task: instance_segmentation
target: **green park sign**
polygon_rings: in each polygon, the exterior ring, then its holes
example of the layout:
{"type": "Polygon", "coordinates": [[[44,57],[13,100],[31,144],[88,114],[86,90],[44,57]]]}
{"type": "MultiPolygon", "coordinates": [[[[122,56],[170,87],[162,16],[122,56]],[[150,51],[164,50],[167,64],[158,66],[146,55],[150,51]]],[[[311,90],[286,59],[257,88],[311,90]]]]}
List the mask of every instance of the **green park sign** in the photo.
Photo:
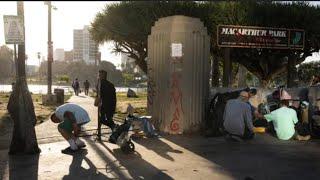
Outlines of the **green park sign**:
{"type": "Polygon", "coordinates": [[[273,28],[263,27],[243,26],[227,25],[219,25],[217,28],[217,43],[219,47],[225,47],[248,48],[263,48],[286,49],[304,49],[304,44],[305,34],[304,30],[298,29],[273,28]]]}

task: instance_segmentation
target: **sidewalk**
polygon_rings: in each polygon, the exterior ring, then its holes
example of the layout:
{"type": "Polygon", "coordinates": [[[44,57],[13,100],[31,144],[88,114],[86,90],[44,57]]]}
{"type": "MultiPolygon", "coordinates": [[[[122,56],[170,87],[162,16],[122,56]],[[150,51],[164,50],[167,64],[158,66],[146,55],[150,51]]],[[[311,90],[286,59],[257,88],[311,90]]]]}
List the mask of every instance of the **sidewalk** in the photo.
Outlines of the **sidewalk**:
{"type": "MultiPolygon", "coordinates": [[[[67,101],[70,102],[75,103],[86,109],[88,113],[91,120],[89,123],[84,126],[85,130],[90,134],[96,133],[97,125],[98,124],[97,119],[97,107],[93,106],[94,102],[94,99],[90,97],[81,94],[78,96],[73,96],[67,101]]],[[[38,141],[39,144],[56,142],[64,140],[61,136],[57,129],[57,124],[53,123],[49,120],[35,127],[38,141]]],[[[105,128],[107,127],[102,127],[105,128]]]]}
{"type": "MultiPolygon", "coordinates": [[[[204,138],[196,135],[192,136],[182,135],[164,135],[160,138],[140,139],[134,141],[136,151],[134,154],[126,155],[122,153],[118,146],[105,142],[99,143],[94,141],[95,136],[87,136],[83,138],[87,145],[85,149],[78,152],[73,155],[65,155],[60,152],[69,145],[66,141],[60,141],[55,124],[48,121],[36,127],[42,153],[38,156],[28,156],[8,157],[5,151],[0,151],[0,179],[36,180],[69,179],[81,180],[96,179],[220,179],[244,179],[248,177],[256,179],[319,179],[320,175],[320,140],[314,140],[306,142],[288,141],[280,141],[266,134],[258,134],[254,140],[249,142],[226,142],[224,138],[204,138]],[[54,138],[48,138],[52,136],[58,136],[54,138]]],[[[73,96],[69,102],[75,102],[87,109],[92,120],[86,129],[96,128],[96,109],[93,105],[93,98],[85,98],[73,96]]]]}

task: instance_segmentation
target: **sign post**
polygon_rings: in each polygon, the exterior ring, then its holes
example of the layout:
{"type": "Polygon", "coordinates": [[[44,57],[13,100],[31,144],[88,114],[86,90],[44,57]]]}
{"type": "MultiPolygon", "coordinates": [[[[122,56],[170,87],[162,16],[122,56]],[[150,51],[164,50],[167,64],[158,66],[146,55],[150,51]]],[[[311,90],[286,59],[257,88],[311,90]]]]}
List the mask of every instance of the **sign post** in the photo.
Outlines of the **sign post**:
{"type": "Polygon", "coordinates": [[[24,44],[24,31],[23,22],[21,18],[21,17],[13,15],[5,15],[3,16],[4,20],[4,24],[5,42],[7,44],[24,44]]]}
{"type": "Polygon", "coordinates": [[[24,30],[23,21],[21,18],[21,17],[14,15],[4,15],[3,17],[4,21],[4,25],[5,41],[6,44],[13,44],[14,46],[14,59],[16,67],[16,75],[18,78],[18,66],[16,50],[16,44],[23,45],[24,43],[24,30]]]}
{"type": "Polygon", "coordinates": [[[298,29],[275,28],[263,27],[246,26],[224,25],[219,25],[217,28],[217,43],[219,47],[224,47],[247,48],[261,48],[284,49],[294,49],[301,50],[304,48],[304,44],[305,34],[304,30],[298,29]]]}

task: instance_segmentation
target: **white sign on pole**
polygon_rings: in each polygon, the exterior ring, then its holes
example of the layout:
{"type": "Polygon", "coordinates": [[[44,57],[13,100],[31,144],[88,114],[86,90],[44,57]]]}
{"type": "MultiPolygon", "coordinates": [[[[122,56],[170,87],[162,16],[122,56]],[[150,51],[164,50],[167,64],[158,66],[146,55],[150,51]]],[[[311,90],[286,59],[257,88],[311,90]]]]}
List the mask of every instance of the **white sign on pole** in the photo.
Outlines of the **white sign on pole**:
{"type": "Polygon", "coordinates": [[[22,20],[20,17],[13,15],[5,15],[3,16],[4,20],[4,26],[5,40],[6,44],[23,44],[24,42],[24,28],[22,20]]]}
{"type": "Polygon", "coordinates": [[[182,57],[182,44],[180,43],[172,43],[171,46],[171,56],[174,57],[182,57]]]}

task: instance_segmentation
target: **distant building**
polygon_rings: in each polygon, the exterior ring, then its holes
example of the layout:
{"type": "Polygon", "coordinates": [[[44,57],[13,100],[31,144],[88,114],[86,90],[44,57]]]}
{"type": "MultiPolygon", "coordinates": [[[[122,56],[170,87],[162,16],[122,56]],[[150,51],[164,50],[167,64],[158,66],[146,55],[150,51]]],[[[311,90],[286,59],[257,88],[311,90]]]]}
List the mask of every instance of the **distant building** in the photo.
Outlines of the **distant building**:
{"type": "Polygon", "coordinates": [[[54,61],[65,61],[65,53],[64,49],[55,49],[54,54],[54,61]]]}
{"type": "MultiPolygon", "coordinates": [[[[84,61],[88,64],[95,64],[99,62],[99,58],[98,43],[93,40],[89,32],[89,26],[84,26],[84,28],[82,29],[75,29],[73,32],[73,60],[76,61],[84,61]]],[[[100,58],[101,60],[101,56],[100,54],[100,58]]]]}
{"type": "Polygon", "coordinates": [[[64,56],[66,62],[72,62],[73,60],[73,50],[69,51],[65,51],[64,56]]]}

